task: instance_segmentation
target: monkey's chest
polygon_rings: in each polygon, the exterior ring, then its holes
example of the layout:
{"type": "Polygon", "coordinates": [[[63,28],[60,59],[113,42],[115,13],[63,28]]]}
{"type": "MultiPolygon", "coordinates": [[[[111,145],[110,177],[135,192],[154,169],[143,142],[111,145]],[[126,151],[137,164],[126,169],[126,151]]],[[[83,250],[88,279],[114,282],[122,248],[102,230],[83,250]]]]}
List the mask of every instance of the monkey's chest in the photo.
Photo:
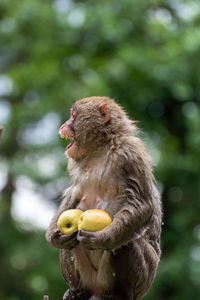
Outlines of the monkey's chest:
{"type": "Polygon", "coordinates": [[[106,196],[99,195],[95,190],[91,188],[92,189],[86,188],[82,194],[80,201],[78,204],[77,208],[82,210],[84,211],[89,209],[93,209],[97,208],[106,210],[107,209],[109,205],[108,200],[106,196]]]}

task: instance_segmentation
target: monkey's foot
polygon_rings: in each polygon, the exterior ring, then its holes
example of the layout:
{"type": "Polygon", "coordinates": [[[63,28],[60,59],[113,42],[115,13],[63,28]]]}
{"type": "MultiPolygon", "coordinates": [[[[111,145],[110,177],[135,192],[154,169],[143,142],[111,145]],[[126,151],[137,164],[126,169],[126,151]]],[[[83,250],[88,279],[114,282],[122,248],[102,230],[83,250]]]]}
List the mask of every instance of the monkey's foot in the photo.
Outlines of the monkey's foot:
{"type": "Polygon", "coordinates": [[[84,290],[76,289],[68,289],[65,293],[62,300],[87,300],[89,299],[91,295],[88,291],[84,290]]]}

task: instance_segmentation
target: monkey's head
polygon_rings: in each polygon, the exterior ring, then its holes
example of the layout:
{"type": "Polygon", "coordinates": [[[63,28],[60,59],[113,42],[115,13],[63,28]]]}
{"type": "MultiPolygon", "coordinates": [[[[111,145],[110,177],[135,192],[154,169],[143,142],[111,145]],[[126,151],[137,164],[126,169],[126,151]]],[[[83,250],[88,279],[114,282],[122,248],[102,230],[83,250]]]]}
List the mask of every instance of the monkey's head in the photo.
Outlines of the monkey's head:
{"type": "Polygon", "coordinates": [[[128,132],[131,127],[132,129],[131,121],[127,117],[125,113],[121,107],[112,99],[107,97],[91,97],[78,100],[72,105],[69,120],[67,121],[60,127],[59,132],[62,138],[71,139],[71,141],[66,148],[66,152],[69,157],[78,160],[85,157],[89,156],[96,155],[108,147],[112,136],[120,132],[128,132]]]}

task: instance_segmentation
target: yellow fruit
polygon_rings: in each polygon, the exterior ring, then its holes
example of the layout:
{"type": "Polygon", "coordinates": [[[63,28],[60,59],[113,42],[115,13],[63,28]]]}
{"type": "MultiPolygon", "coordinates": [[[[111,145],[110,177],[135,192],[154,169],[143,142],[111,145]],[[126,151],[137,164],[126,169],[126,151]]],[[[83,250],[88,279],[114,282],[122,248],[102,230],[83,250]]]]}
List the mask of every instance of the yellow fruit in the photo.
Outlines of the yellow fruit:
{"type": "Polygon", "coordinates": [[[112,221],[112,220],[109,214],[105,211],[101,209],[91,209],[82,213],[79,219],[78,226],[78,230],[82,229],[88,231],[98,231],[103,229],[109,225],[112,221]]]}
{"type": "Polygon", "coordinates": [[[80,215],[84,212],[83,211],[79,209],[70,209],[65,211],[64,211],[60,216],[57,222],[57,226],[59,230],[60,230],[62,234],[66,234],[66,235],[76,230],[78,230],[78,223],[80,215]]]}

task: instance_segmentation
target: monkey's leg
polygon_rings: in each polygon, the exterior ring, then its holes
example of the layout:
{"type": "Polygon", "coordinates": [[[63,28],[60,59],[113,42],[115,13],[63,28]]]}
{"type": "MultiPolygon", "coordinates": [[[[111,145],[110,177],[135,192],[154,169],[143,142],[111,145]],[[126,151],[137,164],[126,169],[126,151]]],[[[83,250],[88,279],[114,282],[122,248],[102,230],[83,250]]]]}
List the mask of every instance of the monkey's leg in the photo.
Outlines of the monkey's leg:
{"type": "Polygon", "coordinates": [[[60,263],[62,274],[65,280],[71,288],[78,289],[79,277],[79,275],[75,267],[74,258],[72,251],[67,249],[61,249],[60,252],[60,263]]]}
{"type": "Polygon", "coordinates": [[[143,264],[140,264],[140,258],[139,261],[138,267],[142,266],[141,272],[139,272],[139,274],[136,284],[135,282],[134,293],[134,298],[132,299],[138,300],[143,299],[143,298],[150,288],[154,280],[159,261],[159,257],[154,249],[150,244],[145,238],[140,238],[133,243],[133,246],[135,250],[137,257],[141,257],[141,263],[143,264]]]}
{"type": "Polygon", "coordinates": [[[93,295],[89,300],[107,300],[111,299],[116,300],[138,300],[142,299],[147,292],[151,285],[154,279],[159,259],[155,251],[149,243],[142,238],[137,240],[136,240],[131,243],[116,250],[107,252],[110,255],[103,255],[98,275],[99,285],[101,282],[108,282],[108,287],[102,295],[100,296],[93,295]]]}
{"type": "Polygon", "coordinates": [[[60,252],[60,263],[63,276],[66,281],[70,287],[65,293],[63,297],[63,300],[88,300],[91,295],[88,291],[83,289],[79,288],[79,283],[80,279],[79,274],[75,267],[73,251],[65,249],[61,249],[60,252]]]}
{"type": "Polygon", "coordinates": [[[149,289],[154,279],[159,260],[159,259],[155,251],[149,243],[142,238],[134,241],[128,245],[122,247],[118,249],[112,254],[111,259],[111,266],[114,271],[115,282],[113,289],[112,294],[121,296],[123,300],[138,300],[142,299],[149,289]]]}

